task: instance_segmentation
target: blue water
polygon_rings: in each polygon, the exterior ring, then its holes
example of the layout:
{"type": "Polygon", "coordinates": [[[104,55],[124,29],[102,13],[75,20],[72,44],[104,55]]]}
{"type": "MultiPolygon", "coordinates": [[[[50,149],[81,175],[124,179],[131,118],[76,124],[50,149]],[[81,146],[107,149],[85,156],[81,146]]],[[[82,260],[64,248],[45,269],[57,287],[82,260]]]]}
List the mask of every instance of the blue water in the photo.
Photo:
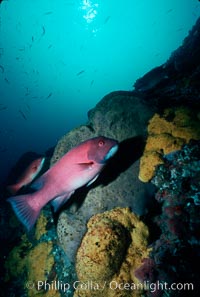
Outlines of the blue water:
{"type": "Polygon", "coordinates": [[[87,121],[87,111],[93,107],[103,96],[112,91],[119,90],[132,90],[135,80],[153,68],[165,62],[169,57],[172,51],[179,47],[200,14],[200,4],[198,0],[126,0],[122,1],[114,0],[56,0],[4,0],[0,5],[0,180],[4,179],[11,167],[24,152],[31,151],[42,153],[50,147],[55,145],[61,136],[74,127],[87,121]]]}

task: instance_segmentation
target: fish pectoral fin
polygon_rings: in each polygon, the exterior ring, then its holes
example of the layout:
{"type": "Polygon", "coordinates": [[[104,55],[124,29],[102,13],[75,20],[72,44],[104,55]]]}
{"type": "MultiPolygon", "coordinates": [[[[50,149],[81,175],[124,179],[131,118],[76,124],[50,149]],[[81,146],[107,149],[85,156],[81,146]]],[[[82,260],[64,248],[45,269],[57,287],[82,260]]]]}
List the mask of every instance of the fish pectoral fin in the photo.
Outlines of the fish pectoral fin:
{"type": "Polygon", "coordinates": [[[99,176],[99,174],[97,174],[92,180],[91,179],[87,185],[87,187],[91,185],[92,183],[96,181],[96,180],[99,176]]]}
{"type": "Polygon", "coordinates": [[[76,165],[80,165],[78,166],[82,167],[83,170],[88,170],[89,168],[89,170],[93,168],[94,162],[90,161],[91,162],[79,163],[76,165]]]}
{"type": "Polygon", "coordinates": [[[41,177],[37,179],[30,185],[31,189],[36,190],[40,190],[44,185],[45,181],[43,177],[41,177]]]}
{"type": "Polygon", "coordinates": [[[66,193],[65,193],[61,195],[56,197],[52,202],[51,200],[51,205],[53,206],[54,210],[54,212],[57,212],[60,207],[69,199],[74,192],[74,191],[66,193]]]}

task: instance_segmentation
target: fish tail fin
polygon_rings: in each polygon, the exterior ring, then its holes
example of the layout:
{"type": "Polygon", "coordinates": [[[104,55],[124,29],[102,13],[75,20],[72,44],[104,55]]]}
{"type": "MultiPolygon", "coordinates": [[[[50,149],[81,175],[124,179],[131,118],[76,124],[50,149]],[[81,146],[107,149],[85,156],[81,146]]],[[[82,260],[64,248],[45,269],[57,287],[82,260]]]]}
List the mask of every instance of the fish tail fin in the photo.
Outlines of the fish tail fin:
{"type": "Polygon", "coordinates": [[[21,222],[27,229],[28,231],[32,228],[36,221],[40,213],[40,208],[38,209],[33,208],[33,206],[29,202],[32,197],[33,194],[26,194],[28,195],[24,195],[14,196],[7,199],[7,200],[11,205],[16,215],[21,222]]]}
{"type": "Polygon", "coordinates": [[[11,185],[8,185],[6,188],[9,193],[13,195],[19,191],[21,187],[19,184],[15,184],[11,185]]]}

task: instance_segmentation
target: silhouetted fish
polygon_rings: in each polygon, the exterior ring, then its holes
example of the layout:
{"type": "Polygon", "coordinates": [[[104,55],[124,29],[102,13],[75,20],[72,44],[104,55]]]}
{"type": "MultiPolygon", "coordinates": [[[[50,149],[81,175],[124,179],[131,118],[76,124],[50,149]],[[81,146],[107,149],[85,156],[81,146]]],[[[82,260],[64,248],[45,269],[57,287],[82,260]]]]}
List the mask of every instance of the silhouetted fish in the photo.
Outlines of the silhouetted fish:
{"type": "Polygon", "coordinates": [[[0,66],[1,72],[4,73],[4,68],[1,64],[0,66]]]}
{"type": "Polygon", "coordinates": [[[105,24],[109,21],[110,17],[111,16],[107,16],[104,21],[104,25],[105,24]]]}
{"type": "Polygon", "coordinates": [[[20,109],[19,112],[26,121],[27,119],[25,115],[20,109]]]}
{"type": "Polygon", "coordinates": [[[49,15],[53,13],[52,11],[48,11],[50,12],[45,12],[44,15],[49,15]]]}
{"type": "Polygon", "coordinates": [[[4,81],[8,84],[10,84],[9,80],[6,78],[4,78],[4,81]]]}
{"type": "Polygon", "coordinates": [[[50,93],[49,94],[46,98],[47,99],[51,97],[52,96],[52,92],[50,93]]]}
{"type": "Polygon", "coordinates": [[[15,196],[8,199],[12,206],[12,207],[20,221],[25,225],[28,230],[32,228],[39,215],[41,210],[47,203],[51,201],[55,212],[68,200],[75,190],[85,185],[89,185],[95,181],[106,164],[109,159],[115,154],[118,148],[117,140],[110,139],[102,136],[90,139],[83,142],[69,151],[45,173],[33,183],[33,188],[37,190],[36,192],[25,195],[15,196]]]}
{"type": "Polygon", "coordinates": [[[173,9],[170,9],[166,11],[166,15],[167,14],[173,11],[173,9]]]}
{"type": "Polygon", "coordinates": [[[39,158],[31,162],[31,163],[26,169],[23,173],[17,180],[15,184],[7,186],[7,190],[12,194],[14,194],[18,192],[22,187],[27,185],[31,183],[36,176],[38,175],[42,168],[45,160],[45,158],[39,158]]]}
{"type": "Polygon", "coordinates": [[[78,76],[84,73],[85,71],[86,70],[82,70],[76,74],[78,76]]]}
{"type": "Polygon", "coordinates": [[[46,27],[42,26],[42,35],[40,36],[44,36],[46,32],[45,28],[46,27]]]}
{"type": "Polygon", "coordinates": [[[26,103],[27,110],[30,111],[31,110],[30,105],[26,103]]]}
{"type": "Polygon", "coordinates": [[[0,106],[0,111],[5,110],[8,108],[5,106],[0,106]]]}

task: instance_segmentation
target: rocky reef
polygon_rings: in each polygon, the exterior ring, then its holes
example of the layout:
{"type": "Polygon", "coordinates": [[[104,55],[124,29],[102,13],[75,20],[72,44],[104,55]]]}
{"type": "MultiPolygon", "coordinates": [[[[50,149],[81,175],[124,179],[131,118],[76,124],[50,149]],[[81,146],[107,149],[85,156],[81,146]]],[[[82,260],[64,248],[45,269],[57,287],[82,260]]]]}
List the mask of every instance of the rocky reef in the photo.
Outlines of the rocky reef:
{"type": "Polygon", "coordinates": [[[101,135],[117,139],[119,143],[119,150],[92,185],[79,189],[63,207],[58,214],[52,213],[49,204],[44,208],[34,229],[27,236],[6,203],[6,193],[1,190],[0,221],[1,232],[0,240],[7,243],[1,246],[0,266],[2,285],[1,290],[2,296],[29,296],[64,297],[79,296],[83,297],[102,296],[102,290],[104,296],[152,296],[197,296],[199,279],[198,266],[200,236],[199,232],[200,178],[199,174],[200,170],[200,102],[200,19],[199,19],[180,48],[176,50],[165,64],[154,69],[135,82],[135,90],[130,92],[120,91],[106,95],[88,114],[88,122],[74,129],[62,137],[56,145],[50,167],[75,145],[89,138],[101,135]],[[195,288],[171,290],[160,288],[165,283],[193,284],[195,288]],[[45,287],[45,281],[51,284],[58,281],[69,285],[65,292],[62,287],[45,287]],[[139,282],[147,282],[147,286],[142,286],[140,291],[133,286],[139,282]],[[37,287],[38,281],[43,281],[42,287],[37,287]],[[117,284],[126,286],[124,290],[120,289],[117,284]],[[100,292],[97,285],[101,286],[100,292]],[[151,289],[150,284],[155,285],[151,289]]]}
{"type": "Polygon", "coordinates": [[[200,141],[192,141],[188,144],[184,145],[182,149],[174,153],[168,155],[162,164],[157,167],[155,175],[152,181],[158,189],[155,197],[161,207],[160,214],[155,216],[153,219],[160,229],[160,237],[151,245],[150,262],[145,262],[134,274],[142,281],[147,280],[151,283],[156,283],[156,289],[154,293],[147,291],[147,296],[163,296],[166,292],[171,296],[198,296],[199,288],[199,269],[196,261],[199,257],[200,243],[200,232],[199,234],[200,222],[199,214],[200,208],[200,141]],[[160,283],[166,283],[165,289],[157,284],[160,283]],[[170,291],[171,284],[175,284],[174,289],[170,291]],[[180,284],[178,290],[177,284],[180,284]]]}

